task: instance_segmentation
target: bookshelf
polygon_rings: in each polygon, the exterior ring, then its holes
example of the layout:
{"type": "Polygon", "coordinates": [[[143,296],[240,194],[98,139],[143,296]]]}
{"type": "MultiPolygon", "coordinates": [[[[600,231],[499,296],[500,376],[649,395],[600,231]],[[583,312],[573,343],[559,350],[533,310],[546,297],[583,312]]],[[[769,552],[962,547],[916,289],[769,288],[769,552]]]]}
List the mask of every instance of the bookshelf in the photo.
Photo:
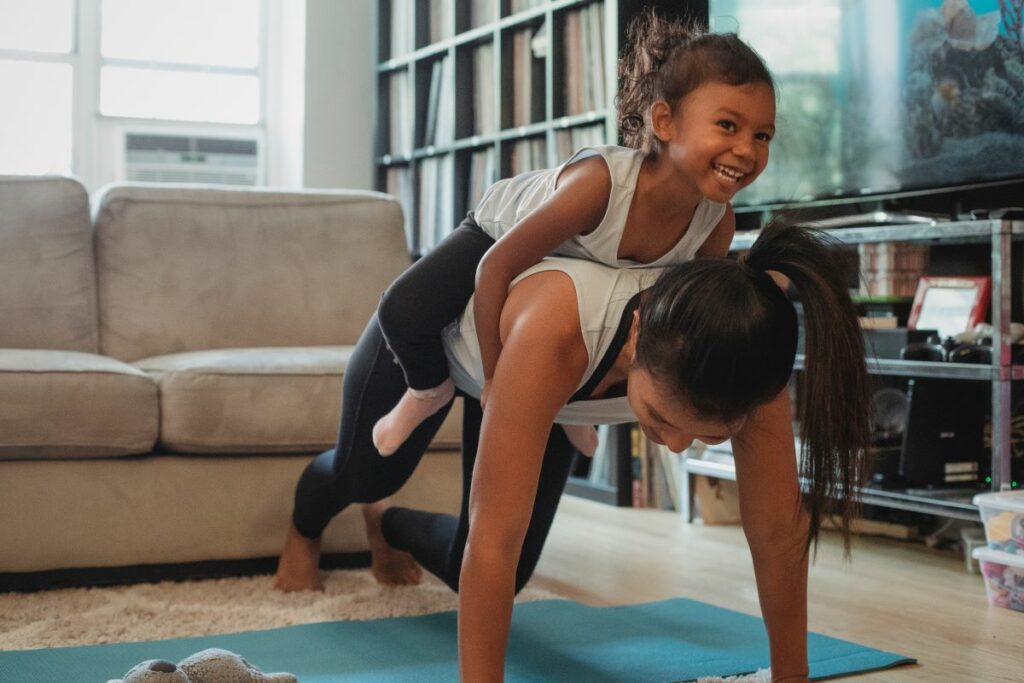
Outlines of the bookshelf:
{"type": "Polygon", "coordinates": [[[376,0],[377,124],[375,146],[375,186],[398,197],[404,208],[409,249],[414,256],[425,253],[451,230],[494,181],[530,170],[555,166],[581,146],[612,143],[617,140],[614,104],[617,56],[629,18],[651,3],[670,16],[706,12],[707,2],[651,2],[620,0],[376,0]]]}
{"type": "MultiPolygon", "coordinates": [[[[376,76],[375,187],[396,196],[404,208],[407,242],[413,258],[425,253],[453,229],[494,181],[526,171],[556,166],[581,147],[618,142],[614,100],[617,89],[617,59],[629,19],[650,5],[666,16],[707,17],[707,0],[376,0],[376,76]]],[[[606,430],[599,472],[583,457],[576,463],[566,491],[615,505],[629,505],[632,499],[629,425],[606,430]]]]}

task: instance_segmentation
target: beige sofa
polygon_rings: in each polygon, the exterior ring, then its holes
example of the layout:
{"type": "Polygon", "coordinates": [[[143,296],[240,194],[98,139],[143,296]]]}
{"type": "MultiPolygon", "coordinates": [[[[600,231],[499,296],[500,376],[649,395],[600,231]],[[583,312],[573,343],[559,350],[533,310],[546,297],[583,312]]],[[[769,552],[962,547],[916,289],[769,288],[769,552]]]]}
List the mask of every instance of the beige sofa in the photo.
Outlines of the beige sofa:
{"type": "MultiPolygon", "coordinates": [[[[0,581],[49,570],[125,567],[270,558],[279,551],[289,518],[295,480],[312,455],[333,445],[337,435],[341,382],[348,356],[386,285],[408,265],[400,206],[389,196],[373,192],[236,190],[127,184],[109,186],[91,201],[81,183],[65,177],[0,177],[0,581]]],[[[430,453],[396,501],[426,509],[458,511],[460,482],[458,455],[442,450],[430,453]]],[[[360,516],[351,508],[334,520],[325,535],[325,553],[345,553],[366,550],[360,516]]],[[[457,443],[457,415],[451,415],[434,445],[457,443]]]]}

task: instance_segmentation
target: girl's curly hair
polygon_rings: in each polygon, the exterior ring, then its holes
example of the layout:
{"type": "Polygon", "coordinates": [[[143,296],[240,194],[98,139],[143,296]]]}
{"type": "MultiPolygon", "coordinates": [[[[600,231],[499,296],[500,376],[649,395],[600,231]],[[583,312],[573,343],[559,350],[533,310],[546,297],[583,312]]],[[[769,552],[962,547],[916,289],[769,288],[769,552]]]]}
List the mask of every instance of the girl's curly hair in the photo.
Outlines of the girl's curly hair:
{"type": "Polygon", "coordinates": [[[674,111],[681,98],[707,82],[717,82],[733,85],[752,83],[765,83],[774,90],[774,81],[763,60],[751,47],[733,33],[709,33],[704,25],[696,21],[663,18],[652,8],[648,8],[636,16],[627,27],[625,47],[620,57],[618,71],[620,87],[616,100],[619,130],[624,144],[656,157],[661,151],[661,141],[651,132],[650,105],[659,100],[665,100],[674,111]]]}

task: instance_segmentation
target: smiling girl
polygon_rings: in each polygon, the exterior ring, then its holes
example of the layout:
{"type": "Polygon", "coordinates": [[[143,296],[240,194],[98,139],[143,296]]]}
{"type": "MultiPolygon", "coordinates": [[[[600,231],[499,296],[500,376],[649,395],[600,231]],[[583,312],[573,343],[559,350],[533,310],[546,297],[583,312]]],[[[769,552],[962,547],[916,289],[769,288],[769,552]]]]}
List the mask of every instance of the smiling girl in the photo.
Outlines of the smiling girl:
{"type": "MultiPolygon", "coordinates": [[[[546,256],[557,255],[586,259],[621,268],[663,267],[688,261],[696,256],[725,256],[735,231],[735,218],[729,202],[738,191],[752,183],[766,167],[775,119],[775,92],[772,78],[760,57],[734,34],[710,34],[691,24],[663,19],[650,10],[636,18],[627,31],[628,50],[620,61],[619,121],[625,146],[581,148],[559,167],[526,173],[495,183],[456,230],[408,270],[385,292],[378,310],[380,328],[405,377],[408,389],[394,408],[373,427],[373,443],[382,456],[394,453],[422,421],[451,402],[455,390],[442,345],[442,331],[460,314],[472,295],[485,383],[481,400],[485,407],[501,348],[499,320],[511,281],[546,256]]],[[[566,426],[567,438],[581,451],[591,456],[596,446],[596,433],[588,426],[566,426]]]]}

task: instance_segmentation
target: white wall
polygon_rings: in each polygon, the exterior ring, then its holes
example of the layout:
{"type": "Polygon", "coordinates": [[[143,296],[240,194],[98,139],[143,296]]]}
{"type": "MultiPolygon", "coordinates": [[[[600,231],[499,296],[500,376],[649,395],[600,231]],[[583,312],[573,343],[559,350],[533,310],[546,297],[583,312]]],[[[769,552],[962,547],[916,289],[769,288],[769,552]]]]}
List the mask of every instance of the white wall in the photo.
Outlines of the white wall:
{"type": "Polygon", "coordinates": [[[306,0],[306,29],[305,130],[303,152],[303,183],[304,187],[373,189],[373,161],[375,65],[374,50],[374,3],[367,0],[306,0]]]}

